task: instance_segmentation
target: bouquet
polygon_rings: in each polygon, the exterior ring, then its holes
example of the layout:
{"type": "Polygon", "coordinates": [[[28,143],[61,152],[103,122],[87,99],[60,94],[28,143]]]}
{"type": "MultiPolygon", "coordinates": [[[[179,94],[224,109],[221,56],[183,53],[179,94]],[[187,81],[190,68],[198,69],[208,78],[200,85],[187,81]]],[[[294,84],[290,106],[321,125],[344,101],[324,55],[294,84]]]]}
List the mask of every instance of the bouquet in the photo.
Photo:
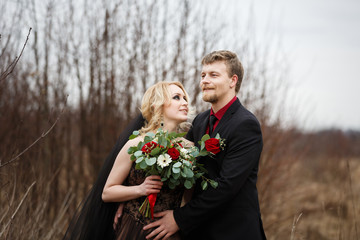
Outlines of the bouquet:
{"type": "MultiPolygon", "coordinates": [[[[200,150],[195,146],[187,147],[184,140],[180,139],[187,134],[185,133],[168,132],[160,129],[155,133],[150,132],[146,134],[143,141],[139,142],[137,146],[133,146],[128,149],[128,152],[132,161],[135,161],[135,168],[139,170],[143,170],[147,176],[152,175],[157,175],[161,176],[161,181],[167,184],[171,190],[177,186],[182,185],[188,189],[192,188],[197,179],[202,179],[201,185],[203,190],[207,189],[208,185],[215,188],[219,185],[216,181],[209,179],[203,175],[207,172],[203,165],[197,162],[197,157],[209,155],[213,156],[225,148],[224,139],[221,139],[218,133],[215,138],[211,138],[208,134],[204,135],[199,142],[200,150]]],[[[145,217],[153,217],[153,210],[156,200],[157,194],[150,194],[144,201],[139,210],[145,217]]],[[[130,138],[130,140],[140,135],[139,131],[134,131],[130,138]]]]}

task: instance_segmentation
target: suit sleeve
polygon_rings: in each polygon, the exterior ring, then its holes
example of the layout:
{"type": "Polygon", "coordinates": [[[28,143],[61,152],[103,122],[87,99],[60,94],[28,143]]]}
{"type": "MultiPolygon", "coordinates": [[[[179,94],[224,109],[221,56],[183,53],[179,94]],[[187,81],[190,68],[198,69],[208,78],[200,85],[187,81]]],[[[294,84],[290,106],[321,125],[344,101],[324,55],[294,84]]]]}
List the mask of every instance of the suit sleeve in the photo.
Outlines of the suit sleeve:
{"type": "Polygon", "coordinates": [[[195,228],[221,210],[221,208],[239,192],[253,170],[257,169],[262,148],[262,138],[259,124],[256,119],[251,118],[247,118],[228,129],[226,143],[226,152],[222,164],[219,176],[216,180],[219,184],[216,189],[211,187],[199,194],[187,204],[184,207],[174,210],[174,217],[180,229],[187,234],[195,228]]]}

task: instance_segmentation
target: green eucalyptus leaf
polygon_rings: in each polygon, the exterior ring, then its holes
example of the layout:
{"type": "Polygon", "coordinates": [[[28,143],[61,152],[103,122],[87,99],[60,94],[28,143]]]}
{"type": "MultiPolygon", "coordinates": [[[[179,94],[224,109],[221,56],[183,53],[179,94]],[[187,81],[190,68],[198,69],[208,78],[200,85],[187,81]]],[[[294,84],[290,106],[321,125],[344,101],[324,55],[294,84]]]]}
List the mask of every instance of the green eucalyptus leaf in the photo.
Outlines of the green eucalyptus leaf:
{"type": "Polygon", "coordinates": [[[218,186],[218,182],[214,181],[215,180],[210,180],[210,184],[213,188],[217,188],[218,186]]]}
{"type": "Polygon", "coordinates": [[[144,139],[145,144],[146,143],[151,142],[153,138],[148,136],[145,136],[144,139]]]}
{"type": "Polygon", "coordinates": [[[168,142],[165,137],[161,136],[160,138],[159,136],[159,144],[165,148],[167,148],[169,146],[168,142]]]}
{"type": "Polygon", "coordinates": [[[148,166],[146,162],[147,161],[142,161],[140,164],[140,168],[142,169],[146,169],[148,166]]]}
{"type": "Polygon", "coordinates": [[[174,179],[179,179],[180,175],[180,173],[174,173],[173,176],[174,179]]]}
{"type": "Polygon", "coordinates": [[[173,167],[172,170],[173,173],[179,173],[180,172],[180,168],[173,167]]]}
{"type": "Polygon", "coordinates": [[[150,158],[146,158],[145,160],[147,164],[147,165],[151,166],[155,164],[156,162],[156,158],[154,157],[150,158]]]}
{"type": "Polygon", "coordinates": [[[190,182],[192,181],[186,180],[184,183],[185,188],[190,189],[192,188],[193,184],[190,182]]]}
{"type": "Polygon", "coordinates": [[[209,184],[205,181],[202,181],[201,185],[202,189],[202,190],[206,190],[208,185],[209,184]]]}
{"type": "Polygon", "coordinates": [[[135,138],[139,135],[139,131],[133,131],[132,136],[131,134],[129,138],[130,140],[135,138]]]}
{"type": "Polygon", "coordinates": [[[155,136],[156,135],[152,132],[148,132],[147,134],[146,132],[146,136],[147,136],[153,139],[155,136]]]}
{"type": "Polygon", "coordinates": [[[185,172],[187,178],[192,178],[194,175],[193,171],[192,171],[188,168],[184,168],[184,172],[185,172]]]}
{"type": "Polygon", "coordinates": [[[168,168],[166,174],[166,175],[168,179],[171,175],[171,168],[168,168]]]}
{"type": "Polygon", "coordinates": [[[138,158],[137,158],[135,162],[137,163],[141,163],[139,162],[143,161],[144,158],[142,156],[138,158]]]}
{"type": "Polygon", "coordinates": [[[172,166],[177,168],[181,167],[182,163],[181,165],[181,162],[177,162],[172,166]]]}
{"type": "Polygon", "coordinates": [[[195,176],[196,178],[200,178],[204,173],[200,172],[201,173],[197,173],[195,176]]]}
{"type": "Polygon", "coordinates": [[[139,157],[143,155],[143,152],[141,151],[137,151],[133,154],[137,157],[139,157]]]}
{"type": "Polygon", "coordinates": [[[189,161],[185,160],[184,159],[183,164],[187,167],[191,167],[191,163],[189,161]]]}

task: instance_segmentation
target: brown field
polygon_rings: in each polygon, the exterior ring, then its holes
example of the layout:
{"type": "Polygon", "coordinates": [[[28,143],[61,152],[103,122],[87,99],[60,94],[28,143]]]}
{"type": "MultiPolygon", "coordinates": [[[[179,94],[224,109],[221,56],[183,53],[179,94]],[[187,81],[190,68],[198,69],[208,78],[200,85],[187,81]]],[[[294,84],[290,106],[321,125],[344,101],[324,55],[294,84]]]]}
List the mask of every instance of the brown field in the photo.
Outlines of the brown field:
{"type": "Polygon", "coordinates": [[[266,46],[258,46],[252,18],[233,27],[218,18],[218,9],[207,10],[197,1],[169,1],[165,0],[111,1],[52,1],[35,0],[31,1],[0,1],[0,236],[0,240],[12,240],[31,239],[52,240],[61,239],[77,207],[91,187],[105,159],[128,121],[136,116],[142,95],[147,88],[160,80],[182,82],[189,93],[192,105],[200,112],[209,107],[202,102],[199,84],[202,57],[210,51],[220,48],[219,43],[237,53],[246,68],[239,96],[241,102],[255,114],[261,123],[264,143],[259,171],[258,186],[263,223],[268,240],[360,240],[360,132],[331,129],[306,132],[299,130],[296,123],[284,123],[282,116],[291,115],[295,120],[298,116],[295,108],[291,113],[286,111],[290,65],[289,59],[278,46],[280,41],[269,36],[266,46]],[[212,19],[219,19],[218,24],[210,24],[212,19]]]}

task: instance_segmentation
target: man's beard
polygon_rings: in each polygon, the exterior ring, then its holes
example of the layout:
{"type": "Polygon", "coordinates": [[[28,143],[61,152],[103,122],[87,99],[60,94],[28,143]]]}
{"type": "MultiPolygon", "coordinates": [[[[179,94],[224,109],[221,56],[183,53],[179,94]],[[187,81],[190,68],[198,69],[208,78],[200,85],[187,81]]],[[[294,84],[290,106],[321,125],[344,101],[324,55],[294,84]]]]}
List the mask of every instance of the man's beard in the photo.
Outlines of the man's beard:
{"type": "Polygon", "coordinates": [[[217,102],[218,100],[218,98],[216,94],[209,95],[203,94],[203,98],[202,96],[203,101],[207,102],[212,103],[212,104],[217,102]]]}

